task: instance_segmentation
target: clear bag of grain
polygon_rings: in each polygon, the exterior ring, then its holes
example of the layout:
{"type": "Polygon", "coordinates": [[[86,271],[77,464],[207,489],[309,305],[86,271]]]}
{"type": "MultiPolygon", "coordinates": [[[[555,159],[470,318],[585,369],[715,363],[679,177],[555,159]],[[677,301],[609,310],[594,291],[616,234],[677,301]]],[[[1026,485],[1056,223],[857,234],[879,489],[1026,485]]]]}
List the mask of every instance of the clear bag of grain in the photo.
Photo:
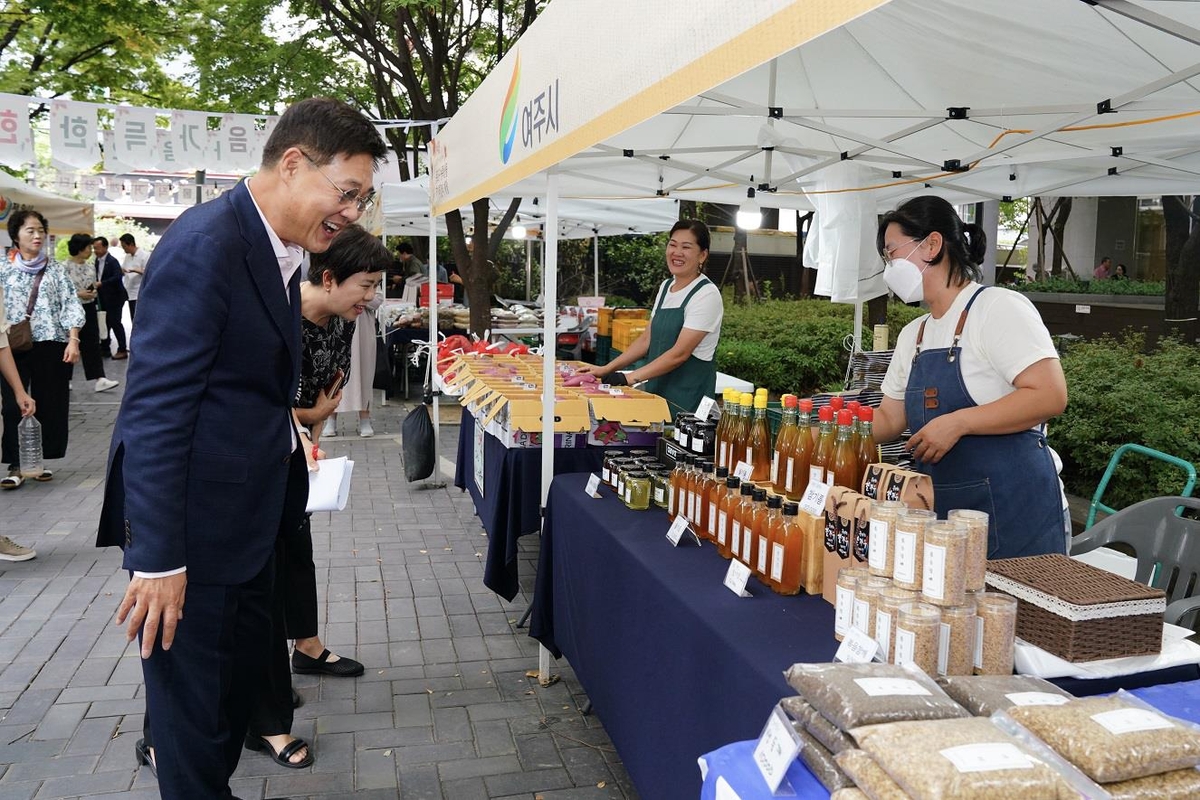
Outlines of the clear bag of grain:
{"type": "Polygon", "coordinates": [[[938,675],[972,675],[974,666],[973,661],[977,619],[974,595],[967,597],[963,605],[945,607],[941,608],[941,619],[939,629],[938,675]]]}
{"type": "Polygon", "coordinates": [[[954,509],[947,512],[947,521],[963,523],[968,529],[968,539],[966,561],[966,591],[976,592],[985,590],[986,565],[988,554],[989,515],[985,512],[972,509],[954,509]]]}
{"type": "Polygon", "coordinates": [[[1022,675],[951,675],[937,678],[937,683],[949,695],[975,716],[990,716],[994,713],[1014,706],[1037,705],[1059,705],[1073,700],[1072,696],[1046,680],[1032,676],[1022,675]]]}
{"type": "Polygon", "coordinates": [[[893,584],[880,590],[874,605],[875,611],[874,637],[879,646],[878,652],[880,659],[886,663],[894,663],[894,651],[895,645],[894,632],[899,609],[903,604],[918,601],[919,593],[899,588],[893,584]]]}
{"type": "Polygon", "coordinates": [[[974,662],[975,674],[987,674],[1008,675],[1013,673],[1016,622],[1018,605],[1016,598],[997,592],[979,592],[975,595],[977,620],[974,662]]]}
{"type": "Polygon", "coordinates": [[[893,579],[898,588],[921,592],[923,580],[923,546],[925,529],[928,523],[936,520],[936,514],[932,511],[917,509],[907,509],[899,513],[893,531],[895,542],[894,552],[893,579]]]}
{"type": "Polygon", "coordinates": [[[966,710],[950,699],[928,676],[916,669],[887,664],[797,663],[784,674],[787,681],[820,714],[844,731],[854,727],[894,721],[940,719],[969,716],[966,710]]]}
{"type": "Polygon", "coordinates": [[[1019,723],[1098,783],[1126,781],[1200,765],[1200,730],[1166,715],[1123,691],[1114,696],[1077,699],[1061,705],[1021,706],[1011,708],[1002,713],[1019,723]]]}
{"type": "Polygon", "coordinates": [[[799,695],[781,699],[781,706],[786,713],[831,752],[836,755],[844,750],[856,747],[852,739],[818,712],[799,695]]]}
{"type": "Polygon", "coordinates": [[[854,784],[838,766],[832,753],[827,749],[802,727],[797,727],[796,731],[802,743],[800,754],[800,758],[810,771],[829,792],[833,792],[839,789],[852,787],[854,784]]]}
{"type": "Polygon", "coordinates": [[[870,800],[909,800],[909,796],[875,761],[871,756],[861,749],[853,749],[838,753],[835,757],[836,762],[841,769],[870,800]]]}
{"type": "MultiPolygon", "coordinates": [[[[1200,796],[1200,770],[1189,768],[1136,779],[1105,784],[1103,788],[1108,792],[1112,800],[1194,800],[1200,796]]],[[[843,768],[844,772],[850,773],[843,768]]]]}
{"type": "Polygon", "coordinates": [[[898,611],[895,633],[895,663],[901,665],[912,664],[932,677],[937,675],[938,646],[941,613],[937,607],[926,603],[912,602],[902,605],[898,611]]]}
{"type": "Polygon", "coordinates": [[[902,789],[914,798],[969,800],[1056,800],[1068,785],[1061,773],[985,717],[924,722],[904,722],[854,729],[851,733],[859,744],[902,789]]]}
{"type": "Polygon", "coordinates": [[[895,540],[893,534],[896,519],[905,506],[899,501],[875,500],[872,505],[869,523],[869,538],[868,561],[870,574],[891,579],[893,571],[895,540]]]}
{"type": "Polygon", "coordinates": [[[957,606],[965,603],[966,581],[966,562],[968,531],[964,525],[948,521],[932,521],[927,524],[924,535],[922,585],[922,601],[939,606],[957,606]]]}
{"type": "Polygon", "coordinates": [[[873,800],[868,795],[856,787],[846,787],[838,790],[830,794],[830,800],[873,800]]]}

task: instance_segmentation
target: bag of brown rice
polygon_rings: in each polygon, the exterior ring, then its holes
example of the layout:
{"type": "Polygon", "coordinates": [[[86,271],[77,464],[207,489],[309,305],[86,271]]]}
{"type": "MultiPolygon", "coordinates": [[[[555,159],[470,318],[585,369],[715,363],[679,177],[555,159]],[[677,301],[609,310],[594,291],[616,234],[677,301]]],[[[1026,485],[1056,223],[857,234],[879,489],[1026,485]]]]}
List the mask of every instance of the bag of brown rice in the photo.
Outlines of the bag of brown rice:
{"type": "Polygon", "coordinates": [[[860,789],[872,800],[908,800],[908,795],[887,774],[875,761],[871,756],[861,749],[853,749],[837,754],[835,760],[844,773],[853,780],[856,786],[860,789]]]}
{"type": "Polygon", "coordinates": [[[781,705],[785,712],[831,752],[836,755],[844,750],[856,747],[852,739],[819,713],[801,697],[795,696],[782,699],[781,705]]]}
{"type": "Polygon", "coordinates": [[[968,712],[948,697],[931,679],[918,669],[889,664],[797,663],[784,674],[787,681],[819,713],[843,731],[860,726],[907,720],[924,720],[966,717],[968,712]]]}
{"type": "Polygon", "coordinates": [[[943,676],[936,679],[939,686],[953,699],[974,715],[987,717],[997,711],[1015,706],[1036,705],[1059,705],[1071,701],[1073,697],[1048,681],[1033,676],[1019,675],[982,675],[978,676],[943,676]]]}

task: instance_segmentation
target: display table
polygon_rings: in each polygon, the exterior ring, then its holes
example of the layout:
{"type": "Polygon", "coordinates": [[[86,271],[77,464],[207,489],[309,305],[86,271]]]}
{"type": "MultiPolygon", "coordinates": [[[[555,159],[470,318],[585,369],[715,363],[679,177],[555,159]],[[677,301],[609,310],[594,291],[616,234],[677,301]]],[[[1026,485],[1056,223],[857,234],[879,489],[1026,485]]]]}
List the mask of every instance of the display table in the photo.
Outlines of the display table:
{"type": "MultiPolygon", "coordinates": [[[[539,531],[541,502],[541,448],[507,448],[495,437],[476,427],[474,416],[463,407],[461,416],[455,472],[454,485],[469,492],[489,541],[484,574],[484,585],[511,602],[519,591],[517,563],[518,537],[539,531]],[[477,462],[476,456],[481,453],[483,461],[477,462]]],[[[585,447],[581,448],[555,448],[554,473],[600,472],[606,448],[585,447]]]]}
{"type": "Polygon", "coordinates": [[[792,693],[782,674],[793,662],[830,662],[835,652],[832,606],[818,597],[776,595],[752,579],[751,598],[738,598],[722,584],[728,562],[710,545],[673,548],[665,536],[669,521],[662,510],[630,511],[604,486],[599,500],[584,495],[587,474],[558,475],[552,484],[542,540],[530,633],[556,655],[566,655],[642,798],[696,798],[702,788],[696,758],[731,741],[757,737],[775,703],[792,693]]]}

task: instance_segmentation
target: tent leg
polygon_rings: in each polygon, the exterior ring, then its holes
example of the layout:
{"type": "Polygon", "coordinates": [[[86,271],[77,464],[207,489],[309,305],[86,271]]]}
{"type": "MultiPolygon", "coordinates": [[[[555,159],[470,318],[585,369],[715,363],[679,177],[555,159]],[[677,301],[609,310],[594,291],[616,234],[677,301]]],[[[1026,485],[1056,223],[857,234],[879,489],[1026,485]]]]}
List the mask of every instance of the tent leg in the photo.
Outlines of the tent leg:
{"type": "MultiPolygon", "coordinates": [[[[542,270],[544,319],[543,324],[543,370],[541,476],[541,505],[543,512],[547,505],[554,464],[554,400],[556,355],[558,290],[557,260],[558,252],[558,175],[551,171],[547,179],[547,211],[544,230],[544,257],[542,270]]],[[[544,686],[550,683],[550,654],[544,647],[539,647],[539,682],[544,686]]]]}

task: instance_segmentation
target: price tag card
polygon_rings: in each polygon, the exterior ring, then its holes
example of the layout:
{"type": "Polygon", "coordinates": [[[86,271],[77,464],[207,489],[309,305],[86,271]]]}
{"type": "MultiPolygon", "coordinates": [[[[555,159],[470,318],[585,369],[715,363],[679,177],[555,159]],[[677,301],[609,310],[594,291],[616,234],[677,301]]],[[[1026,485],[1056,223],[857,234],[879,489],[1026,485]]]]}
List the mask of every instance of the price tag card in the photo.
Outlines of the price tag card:
{"type": "Polygon", "coordinates": [[[740,597],[750,597],[751,595],[746,589],[747,583],[751,575],[749,567],[735,558],[731,560],[724,580],[724,585],[740,597]]]}
{"type": "Polygon", "coordinates": [[[523,384],[525,381],[523,377],[517,376],[513,376],[515,377],[510,378],[510,382],[514,384],[523,384]]]}
{"type": "Polygon", "coordinates": [[[835,661],[846,663],[869,663],[873,661],[879,646],[878,642],[856,627],[851,627],[846,631],[845,636],[834,657],[835,661]]]}
{"type": "Polygon", "coordinates": [[[716,402],[713,398],[706,396],[700,402],[695,413],[696,417],[701,420],[708,420],[711,416],[716,407],[716,402]]]}
{"type": "Polygon", "coordinates": [[[734,475],[737,477],[743,482],[750,480],[753,472],[753,466],[745,461],[740,461],[735,468],[734,475]]]}
{"type": "Polygon", "coordinates": [[[538,386],[536,384],[528,383],[523,384],[523,389],[529,391],[537,390],[538,386]]]}
{"type": "Polygon", "coordinates": [[[601,383],[597,385],[597,389],[601,390],[606,391],[610,390],[612,388],[611,384],[605,383],[601,383]]]}
{"type": "Polygon", "coordinates": [[[618,388],[611,388],[607,390],[611,396],[623,396],[624,392],[618,388]]]}
{"type": "Polygon", "coordinates": [[[586,494],[594,498],[599,499],[600,497],[598,490],[601,480],[599,476],[591,472],[585,490],[586,494]]]}
{"type": "Polygon", "coordinates": [[[810,481],[800,504],[800,509],[814,516],[819,516],[824,514],[827,499],[831,485],[817,481],[810,481]]]}
{"type": "Polygon", "coordinates": [[[688,519],[682,515],[678,515],[672,523],[666,535],[673,546],[677,547],[681,544],[679,543],[701,545],[700,540],[690,528],[688,519]]]}
{"type": "MultiPolygon", "coordinates": [[[[782,785],[788,768],[800,752],[802,745],[801,740],[778,703],[772,711],[761,733],[753,754],[755,764],[773,794],[777,793],[782,785]]],[[[795,794],[788,786],[788,794],[795,794]]]]}

